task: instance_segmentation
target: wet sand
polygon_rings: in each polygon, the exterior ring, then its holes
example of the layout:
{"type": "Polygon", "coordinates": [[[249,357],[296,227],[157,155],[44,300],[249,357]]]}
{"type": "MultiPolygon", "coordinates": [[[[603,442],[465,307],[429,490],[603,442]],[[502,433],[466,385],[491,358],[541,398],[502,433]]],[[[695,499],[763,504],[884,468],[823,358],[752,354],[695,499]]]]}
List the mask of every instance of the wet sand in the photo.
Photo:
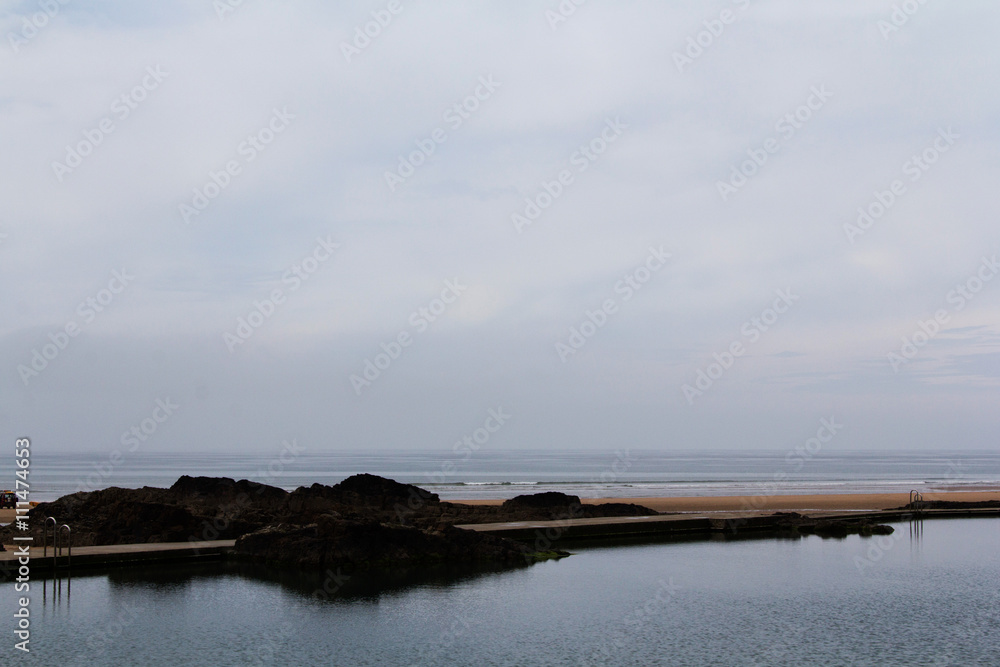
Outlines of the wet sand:
{"type": "MultiPolygon", "coordinates": [[[[631,503],[645,506],[660,512],[804,511],[813,510],[876,510],[896,508],[906,505],[909,499],[908,494],[836,494],[676,497],[594,498],[582,498],[584,504],[617,503],[631,503]]],[[[953,492],[930,492],[922,494],[924,500],[974,501],[1000,500],[1000,489],[953,492]]],[[[480,499],[476,500],[449,500],[449,502],[471,505],[499,505],[503,503],[502,499],[480,499]]],[[[9,523],[15,519],[15,509],[2,509],[0,513],[0,525],[9,523]]]]}
{"type": "MultiPolygon", "coordinates": [[[[16,509],[12,508],[7,508],[3,509],[0,509],[0,524],[7,524],[12,522],[16,517],[16,509]]],[[[39,503],[32,501],[31,503],[31,507],[35,506],[39,503]]],[[[22,517],[24,514],[22,511],[22,517]]]]}
{"type": "MultiPolygon", "coordinates": [[[[854,510],[878,510],[902,507],[909,502],[908,493],[885,494],[829,494],[683,497],[587,498],[580,499],[586,504],[615,503],[631,503],[641,505],[662,512],[760,511],[854,510]]],[[[923,493],[924,501],[937,500],[972,502],[988,500],[1000,500],[1000,490],[986,491],[938,492],[923,493]]],[[[500,505],[504,500],[450,500],[450,502],[472,505],[500,505]]]]}

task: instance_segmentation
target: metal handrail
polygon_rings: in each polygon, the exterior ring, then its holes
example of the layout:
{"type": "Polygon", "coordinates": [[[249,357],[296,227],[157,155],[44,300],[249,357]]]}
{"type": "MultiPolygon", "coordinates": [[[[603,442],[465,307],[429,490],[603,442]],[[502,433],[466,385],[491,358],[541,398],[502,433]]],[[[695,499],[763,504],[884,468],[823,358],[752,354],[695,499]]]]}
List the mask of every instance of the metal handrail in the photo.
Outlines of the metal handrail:
{"type": "Polygon", "coordinates": [[[50,516],[45,519],[43,526],[43,558],[47,556],[48,523],[52,521],[53,544],[54,550],[55,548],[57,527],[57,522],[55,518],[50,516]]]}
{"type": "MultiPolygon", "coordinates": [[[[71,529],[68,524],[64,524],[58,528],[60,533],[64,528],[67,533],[67,551],[68,549],[67,558],[67,568],[71,567],[71,529]]],[[[58,562],[58,550],[55,555],[56,562],[58,562]]]]}

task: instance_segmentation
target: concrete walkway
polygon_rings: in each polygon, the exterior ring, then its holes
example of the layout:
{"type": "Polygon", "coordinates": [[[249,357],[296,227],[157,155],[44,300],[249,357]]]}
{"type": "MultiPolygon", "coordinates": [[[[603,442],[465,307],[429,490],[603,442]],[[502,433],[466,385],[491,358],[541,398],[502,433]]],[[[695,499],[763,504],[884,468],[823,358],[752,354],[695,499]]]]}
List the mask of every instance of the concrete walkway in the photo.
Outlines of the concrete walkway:
{"type": "MultiPolygon", "coordinates": [[[[215,559],[232,550],[236,540],[217,540],[213,541],[162,543],[151,543],[73,547],[71,560],[73,568],[130,565],[139,565],[144,562],[167,561],[181,561],[215,559]]],[[[50,545],[44,558],[42,546],[32,546],[29,550],[31,568],[40,572],[53,567],[53,549],[50,545]]],[[[0,553],[0,571],[4,572],[18,565],[18,546],[5,545],[6,551],[0,553]]],[[[68,551],[64,546],[60,551],[58,563],[60,569],[65,568],[68,560],[68,551]]]]}
{"type": "MultiPolygon", "coordinates": [[[[456,527],[522,540],[536,541],[543,538],[552,542],[563,539],[593,539],[678,537],[683,539],[716,534],[761,533],[775,530],[776,517],[770,512],[685,512],[652,516],[585,518],[544,521],[530,521],[460,525],[456,527]]],[[[156,562],[188,562],[219,559],[234,549],[235,539],[196,542],[154,543],[74,547],[72,551],[72,568],[132,566],[156,562]]],[[[890,510],[876,511],[843,511],[829,510],[800,512],[813,519],[854,518],[884,523],[938,518],[979,517],[1000,517],[1000,508],[905,511],[890,510]]],[[[0,553],[0,577],[12,578],[20,566],[17,546],[5,545],[7,551],[0,553]]],[[[53,567],[52,547],[43,559],[41,546],[31,546],[31,569],[43,575],[53,567]]],[[[58,560],[59,571],[64,572],[68,560],[67,551],[64,547],[58,560]]]]}
{"type": "MultiPolygon", "coordinates": [[[[622,537],[678,537],[727,533],[742,533],[765,532],[776,528],[774,513],[770,511],[746,512],[722,512],[681,513],[650,516],[582,518],[547,521],[531,521],[458,525],[457,527],[520,540],[596,539],[622,537]]],[[[949,509],[945,510],[923,510],[919,512],[886,510],[880,511],[830,510],[798,512],[812,519],[827,519],[848,518],[856,520],[865,519],[881,523],[940,518],[981,517],[999,517],[999,509],[949,509]]]]}

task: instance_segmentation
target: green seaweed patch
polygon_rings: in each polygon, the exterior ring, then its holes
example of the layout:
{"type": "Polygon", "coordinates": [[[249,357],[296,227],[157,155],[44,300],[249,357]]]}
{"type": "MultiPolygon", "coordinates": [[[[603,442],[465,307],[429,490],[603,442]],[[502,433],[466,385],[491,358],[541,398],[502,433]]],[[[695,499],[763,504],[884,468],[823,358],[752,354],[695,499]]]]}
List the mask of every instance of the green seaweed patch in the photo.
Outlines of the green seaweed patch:
{"type": "Polygon", "coordinates": [[[550,550],[548,551],[540,551],[527,554],[527,558],[532,562],[540,562],[550,560],[559,559],[570,556],[570,552],[559,550],[550,550]]]}

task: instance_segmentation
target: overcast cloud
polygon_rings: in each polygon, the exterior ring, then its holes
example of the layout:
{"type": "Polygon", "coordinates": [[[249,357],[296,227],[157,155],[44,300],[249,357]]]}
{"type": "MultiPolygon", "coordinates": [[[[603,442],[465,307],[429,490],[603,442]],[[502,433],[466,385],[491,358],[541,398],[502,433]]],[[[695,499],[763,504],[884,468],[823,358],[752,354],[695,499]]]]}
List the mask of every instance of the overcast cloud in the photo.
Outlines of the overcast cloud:
{"type": "Polygon", "coordinates": [[[160,418],[143,451],[271,452],[293,437],[310,450],[448,448],[500,406],[512,417],[491,448],[783,448],[813,433],[818,418],[834,416],[845,425],[836,445],[844,449],[995,448],[1000,350],[997,212],[1000,9],[992,2],[793,1],[639,2],[280,2],[160,2],[4,2],[0,25],[0,308],[0,433],[5,443],[27,434],[38,451],[109,451],[131,427],[160,418]]]}

